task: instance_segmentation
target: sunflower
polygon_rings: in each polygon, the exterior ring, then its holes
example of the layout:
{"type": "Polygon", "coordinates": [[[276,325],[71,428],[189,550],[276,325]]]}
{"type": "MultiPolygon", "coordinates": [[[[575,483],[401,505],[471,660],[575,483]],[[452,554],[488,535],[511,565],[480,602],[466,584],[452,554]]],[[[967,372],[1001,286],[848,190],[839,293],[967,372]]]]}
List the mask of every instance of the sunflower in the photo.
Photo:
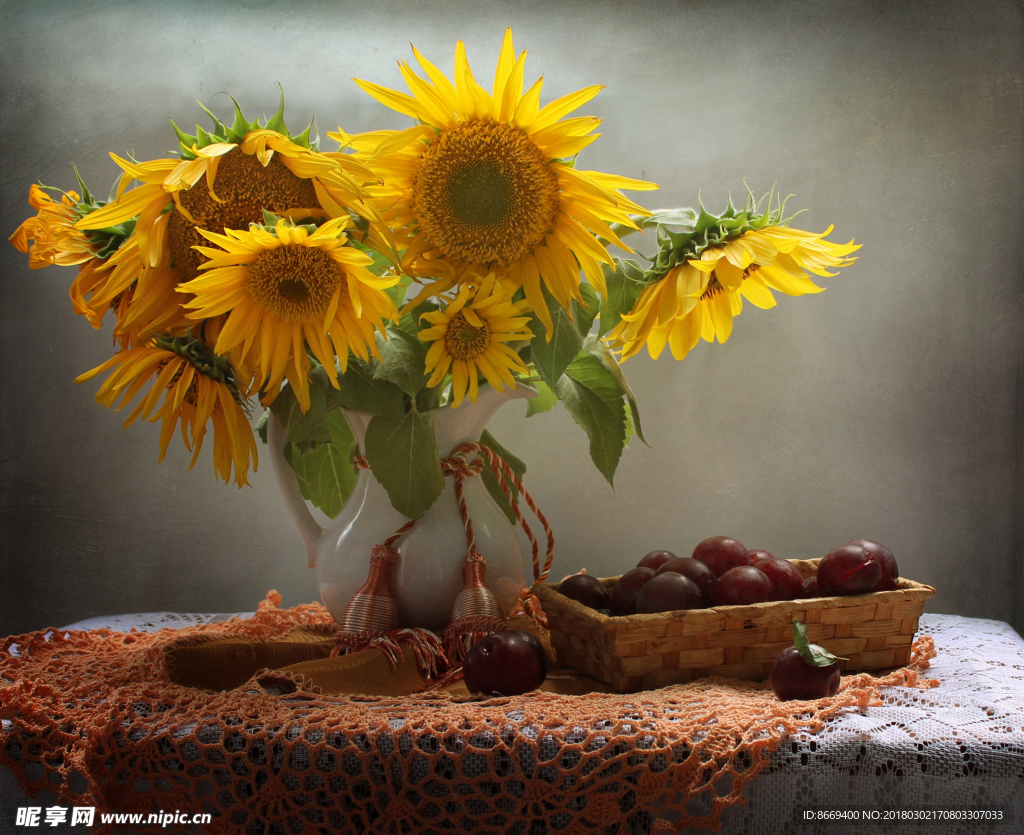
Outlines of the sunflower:
{"type": "Polygon", "coordinates": [[[418,339],[431,344],[426,357],[426,372],[431,374],[427,386],[437,386],[450,372],[452,379],[452,407],[459,407],[467,393],[471,402],[477,401],[480,373],[490,385],[499,391],[517,386],[512,370],[524,374],[529,373],[523,362],[506,342],[530,340],[532,334],[527,327],[529,308],[528,301],[512,302],[516,289],[513,285],[503,283],[492,274],[483,280],[478,289],[463,284],[455,298],[444,309],[425,313],[421,316],[433,326],[419,332],[418,339]]]}
{"type": "Polygon", "coordinates": [[[94,328],[100,328],[107,310],[114,310],[118,324],[115,330],[115,341],[125,347],[138,342],[140,335],[137,325],[143,311],[156,315],[149,322],[168,330],[185,326],[186,322],[173,292],[173,282],[157,272],[146,284],[152,291],[144,294],[148,303],[128,316],[129,303],[134,296],[134,282],[142,267],[136,251],[130,247],[121,252],[120,247],[130,236],[135,224],[133,218],[116,226],[82,232],[75,225],[84,217],[102,207],[92,196],[79,177],[83,197],[74,191],[63,193],[60,202],[54,201],[40,186],[34,185],[30,188],[29,204],[39,212],[22,223],[9,240],[18,249],[29,254],[30,270],[53,265],[63,266],[78,265],[79,273],[69,289],[75,313],[85,316],[94,328]]]}
{"type": "Polygon", "coordinates": [[[818,234],[781,225],[782,206],[758,215],[750,203],[740,214],[731,209],[719,217],[707,214],[703,207],[693,235],[667,257],[669,261],[680,261],[644,290],[630,312],[622,315],[620,323],[607,335],[613,347],[621,351],[623,361],[638,352],[645,344],[655,360],[668,344],[675,359],[683,359],[699,340],[726,342],[731,335],[733,318],[741,313],[744,299],[764,310],[777,305],[772,289],[794,297],[823,291],[807,274],[825,277],[835,275],[829,268],[844,267],[856,260],[849,255],[860,248],[851,241],[844,245],[824,240],[833,231],[833,226],[818,234]]]}
{"type": "Polygon", "coordinates": [[[304,412],[310,408],[306,344],[324,367],[333,385],[338,387],[335,358],[346,371],[349,351],[364,359],[379,355],[373,329],[384,330],[384,320],[398,317],[394,302],[383,290],[398,283],[398,276],[379,278],[365,268],[373,258],[348,244],[344,230],[350,219],[346,216],[324,222],[320,227],[294,225],[282,219],[272,229],[255,225],[245,232],[228,229],[223,236],[202,230],[203,237],[222,248],[196,247],[199,253],[209,259],[198,268],[203,274],[177,288],[180,293],[195,294],[185,305],[192,319],[206,319],[228,314],[213,347],[217,355],[237,351],[242,363],[251,366],[268,405],[274,400],[285,377],[290,381],[304,412]]]}
{"type": "MultiPolygon", "coordinates": [[[[347,216],[350,209],[369,220],[367,242],[386,251],[391,246],[374,207],[367,202],[363,184],[375,176],[350,155],[334,159],[319,153],[309,139],[309,129],[297,137],[289,134],[283,120],[283,96],[280,110],[265,125],[247,121],[236,104],[235,122],[230,128],[211,114],[215,127],[212,133],[198,129],[195,137],[178,130],[180,158],[136,162],[110,154],[123,173],[115,200],[76,222],[76,230],[99,229],[137,218],[134,231],[112,259],[110,273],[79,289],[77,295],[98,317],[137,280],[134,302],[154,316],[135,316],[134,330],[157,332],[160,319],[167,320],[161,302],[176,285],[198,278],[202,260],[195,247],[204,243],[202,230],[248,229],[251,223],[263,223],[265,211],[294,218],[347,216]],[[139,186],[127,188],[135,180],[139,186]]],[[[179,333],[185,332],[184,316],[177,323],[179,333]]]]}
{"type": "Polygon", "coordinates": [[[94,399],[106,408],[122,409],[137,396],[148,383],[152,383],[148,392],[136,405],[124,423],[125,429],[141,416],[151,422],[161,421],[159,463],[164,459],[171,437],[180,421],[183,442],[193,454],[189,469],[195,465],[203,445],[208,422],[212,421],[214,430],[214,465],[217,476],[228,484],[234,468],[234,482],[240,487],[247,484],[246,477],[251,464],[254,471],[258,466],[258,456],[254,436],[242,406],[243,400],[235,384],[229,365],[221,358],[212,355],[202,342],[188,338],[167,338],[157,337],[148,345],[120,351],[108,361],[77,378],[76,383],[85,382],[114,367],[94,399]]]}
{"type": "Polygon", "coordinates": [[[29,254],[29,269],[38,269],[52,265],[79,265],[96,258],[96,248],[87,235],[73,227],[81,216],[78,210],[81,199],[75,191],[64,193],[58,203],[41,186],[34,184],[30,187],[28,203],[37,211],[37,216],[26,219],[9,238],[10,243],[21,252],[29,254]]]}
{"type": "Polygon", "coordinates": [[[567,310],[573,298],[580,300],[580,269],[597,289],[607,294],[601,264],[612,264],[605,241],[627,249],[610,224],[634,230],[638,227],[630,216],[650,213],[620,194],[616,189],[653,190],[654,184],[598,172],[577,170],[570,159],[596,139],[599,119],[591,117],[562,118],[595,97],[602,86],[591,86],[540,107],[541,78],[523,94],[524,51],[516,58],[510,29],[505,31],[492,92],[487,92],[473,78],[461,40],[456,46],[454,84],[413,47],[413,51],[428,79],[420,78],[404,61],[399,64],[412,96],[357,79],[356,83],[379,102],[420,122],[403,131],[379,131],[352,137],[342,132],[327,134],[353,149],[385,183],[373,190],[385,218],[404,240],[403,269],[416,277],[437,277],[407,307],[461,283],[478,283],[492,271],[524,290],[528,301],[549,332],[553,328],[541,285],[567,310]]]}

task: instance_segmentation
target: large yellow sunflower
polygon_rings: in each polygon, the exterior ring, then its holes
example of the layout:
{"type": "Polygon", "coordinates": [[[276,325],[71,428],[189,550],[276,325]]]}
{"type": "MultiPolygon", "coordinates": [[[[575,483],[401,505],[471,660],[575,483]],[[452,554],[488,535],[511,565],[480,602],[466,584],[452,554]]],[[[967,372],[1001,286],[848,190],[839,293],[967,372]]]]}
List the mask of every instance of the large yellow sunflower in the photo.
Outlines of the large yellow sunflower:
{"type": "MultiPolygon", "coordinates": [[[[156,319],[136,315],[133,325],[136,330],[157,332],[159,321],[167,319],[160,303],[176,285],[197,278],[202,259],[194,248],[204,243],[201,230],[249,229],[250,223],[263,223],[263,210],[291,218],[348,216],[348,208],[370,221],[366,241],[386,252],[390,249],[390,237],[362,186],[375,176],[350,154],[327,158],[308,143],[308,131],[298,138],[288,135],[279,111],[266,127],[246,121],[236,106],[236,123],[231,129],[216,119],[213,134],[198,130],[195,138],[179,132],[181,158],[137,162],[110,155],[124,172],[114,201],[86,215],[74,225],[77,230],[96,230],[136,218],[134,232],[110,260],[110,272],[92,277],[91,284],[78,288],[78,297],[97,318],[137,280],[133,303],[160,316],[156,319]],[[135,180],[139,186],[127,188],[135,180]]],[[[177,329],[183,333],[186,321],[181,317],[177,329]]]]}
{"type": "Polygon", "coordinates": [[[349,351],[364,359],[378,354],[373,329],[384,330],[384,320],[397,317],[396,305],[383,290],[398,283],[398,276],[379,278],[365,268],[373,259],[350,245],[344,231],[349,221],[348,215],[324,222],[319,228],[293,225],[282,219],[272,231],[255,225],[248,231],[226,230],[224,236],[201,230],[204,237],[222,248],[197,247],[198,252],[210,259],[198,267],[203,274],[179,287],[179,292],[195,296],[184,304],[193,320],[228,315],[213,347],[217,355],[237,351],[242,363],[251,366],[268,405],[274,400],[285,377],[289,380],[304,411],[310,408],[306,344],[324,367],[334,386],[338,387],[335,358],[346,371],[349,351]]]}
{"type": "Polygon", "coordinates": [[[254,471],[258,464],[258,454],[254,437],[228,366],[220,358],[211,356],[201,344],[191,340],[157,338],[152,344],[120,351],[108,361],[77,378],[76,383],[86,382],[104,371],[115,368],[101,387],[94,400],[107,408],[123,409],[151,382],[150,390],[136,405],[124,423],[125,429],[140,417],[152,422],[161,421],[159,463],[164,459],[171,438],[179,421],[184,444],[193,453],[189,469],[195,465],[203,445],[208,423],[212,421],[214,430],[214,465],[217,476],[228,484],[234,468],[234,482],[240,487],[246,485],[250,462],[254,471]]]}
{"type": "Polygon", "coordinates": [[[454,299],[442,310],[429,312],[422,315],[433,326],[418,333],[419,340],[431,343],[426,359],[426,372],[431,374],[427,386],[437,386],[450,372],[452,379],[452,407],[459,406],[467,394],[471,402],[477,401],[480,374],[498,391],[517,386],[512,370],[526,375],[527,369],[515,351],[505,343],[529,340],[533,335],[527,327],[529,308],[527,301],[512,302],[516,289],[512,284],[504,284],[491,273],[476,290],[468,285],[463,285],[454,299]]]}
{"type": "Polygon", "coordinates": [[[781,226],[768,226],[760,229],[748,229],[737,237],[705,249],[696,258],[689,258],[644,290],[634,307],[608,335],[614,347],[621,350],[623,359],[629,358],[645,344],[655,360],[668,344],[675,359],[683,359],[699,340],[725,342],[732,333],[732,319],[741,312],[744,298],[763,310],[777,305],[772,290],[795,296],[823,291],[806,273],[824,277],[836,275],[828,269],[845,266],[857,259],[848,256],[860,248],[852,242],[842,245],[825,240],[833,226],[819,234],[781,226]]]}
{"type": "Polygon", "coordinates": [[[523,94],[524,51],[516,58],[510,29],[506,31],[491,93],[474,80],[461,40],[456,46],[454,83],[413,48],[427,79],[419,77],[404,61],[399,64],[412,96],[357,79],[358,86],[383,104],[417,120],[419,125],[402,131],[379,131],[352,137],[342,132],[327,134],[353,149],[385,182],[374,192],[386,218],[406,245],[402,267],[416,277],[436,277],[409,305],[463,282],[478,283],[491,271],[523,288],[529,303],[550,333],[552,325],[542,291],[542,283],[565,309],[573,298],[580,300],[580,269],[599,291],[606,293],[601,264],[612,264],[605,241],[626,248],[609,224],[637,229],[629,214],[650,214],[616,189],[649,190],[654,184],[598,172],[576,170],[568,160],[600,136],[592,132],[601,121],[592,117],[562,118],[592,99],[602,88],[594,85],[540,107],[541,78],[523,94]]]}

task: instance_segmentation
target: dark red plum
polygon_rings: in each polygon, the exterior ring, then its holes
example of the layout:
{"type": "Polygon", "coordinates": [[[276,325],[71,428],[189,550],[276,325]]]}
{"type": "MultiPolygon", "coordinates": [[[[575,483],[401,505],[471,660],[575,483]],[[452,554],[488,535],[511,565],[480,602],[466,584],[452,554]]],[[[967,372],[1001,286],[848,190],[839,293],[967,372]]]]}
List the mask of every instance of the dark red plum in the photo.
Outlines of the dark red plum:
{"type": "Polygon", "coordinates": [[[675,572],[689,578],[700,588],[706,604],[710,604],[716,580],[714,573],[703,563],[690,557],[679,557],[665,563],[655,573],[660,574],[667,572],[675,572]]]}
{"type": "Polygon", "coordinates": [[[654,550],[645,555],[638,563],[637,567],[649,568],[656,571],[666,562],[676,558],[675,554],[666,550],[654,550]]]}
{"type": "Polygon", "coordinates": [[[603,585],[596,576],[585,574],[575,574],[562,581],[557,589],[560,593],[592,609],[609,609],[611,605],[611,600],[603,585]]]}
{"type": "Polygon", "coordinates": [[[768,576],[757,568],[752,566],[738,566],[729,570],[719,577],[714,590],[714,602],[716,606],[729,605],[747,605],[772,600],[773,588],[772,583],[768,576]]]}
{"type": "Polygon", "coordinates": [[[820,591],[823,596],[864,594],[872,591],[881,577],[881,565],[864,547],[850,544],[831,550],[820,562],[817,569],[817,578],[820,591]]]}
{"type": "Polygon", "coordinates": [[[899,578],[899,570],[891,550],[880,543],[865,539],[852,540],[849,544],[862,547],[879,562],[881,569],[881,577],[873,591],[885,591],[897,589],[899,578]]]}
{"type": "Polygon", "coordinates": [[[613,616],[631,615],[636,613],[636,598],[641,589],[656,573],[649,568],[639,567],[631,570],[622,575],[613,588],[611,595],[611,611],[613,616]]]}
{"type": "Polygon", "coordinates": [[[505,696],[519,695],[537,689],[546,677],[547,666],[543,648],[539,640],[531,633],[520,631],[509,631],[485,637],[473,645],[466,655],[463,665],[463,680],[471,693],[494,694],[505,696]]]}
{"type": "Polygon", "coordinates": [[[636,614],[646,614],[702,608],[703,604],[700,589],[692,580],[674,572],[667,572],[656,576],[647,582],[640,591],[636,600],[636,614]]]}
{"type": "Polygon", "coordinates": [[[804,580],[803,585],[805,598],[817,598],[821,596],[817,577],[812,576],[804,580]]]}
{"type": "Polygon", "coordinates": [[[771,582],[773,587],[772,600],[781,601],[801,599],[804,595],[804,582],[799,570],[791,563],[785,560],[773,557],[758,562],[754,567],[766,574],[771,582]]]}
{"type": "Polygon", "coordinates": [[[695,547],[692,556],[709,567],[714,573],[716,577],[720,577],[731,568],[742,566],[749,566],[748,550],[736,540],[729,537],[717,536],[705,539],[695,547]]]}
{"type": "Polygon", "coordinates": [[[748,551],[749,565],[755,565],[760,561],[766,559],[775,559],[774,555],[764,550],[757,549],[748,551]]]}
{"type": "Polygon", "coordinates": [[[783,649],[775,659],[769,677],[770,684],[777,698],[784,701],[818,699],[834,695],[838,692],[841,676],[837,660],[847,660],[833,655],[822,647],[808,642],[806,625],[796,620],[793,625],[794,645],[783,649]]]}
{"type": "Polygon", "coordinates": [[[834,663],[826,667],[813,666],[804,661],[795,647],[787,647],[780,652],[772,666],[769,678],[774,693],[781,701],[818,699],[834,695],[838,692],[841,677],[838,665],[834,663]]]}

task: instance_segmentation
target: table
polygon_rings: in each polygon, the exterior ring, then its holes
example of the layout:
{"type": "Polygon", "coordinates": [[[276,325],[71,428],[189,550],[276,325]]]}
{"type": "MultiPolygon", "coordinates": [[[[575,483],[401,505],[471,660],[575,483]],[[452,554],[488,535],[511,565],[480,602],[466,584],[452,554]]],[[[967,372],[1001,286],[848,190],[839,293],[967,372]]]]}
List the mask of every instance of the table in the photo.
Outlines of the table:
{"type": "MultiPolygon", "coordinates": [[[[781,835],[839,831],[854,833],[926,832],[935,835],[983,832],[1012,833],[1024,831],[1024,640],[1005,622],[926,614],[921,617],[919,635],[932,634],[938,654],[927,673],[941,682],[934,689],[889,688],[883,706],[849,711],[828,723],[823,731],[788,740],[772,755],[771,765],[746,787],[747,805],[730,808],[723,813],[723,833],[777,833],[781,835]],[[1003,824],[953,822],[901,823],[864,822],[845,826],[800,821],[806,810],[854,810],[860,815],[888,810],[987,810],[1002,812],[1003,824]]],[[[106,627],[128,630],[133,626],[144,631],[221,620],[231,615],[186,615],[159,613],[96,619],[72,625],[74,629],[106,627]]],[[[29,805],[9,772],[0,768],[0,832],[41,831],[13,827],[13,808],[29,805]]],[[[655,822],[641,815],[630,822],[629,832],[659,831],[655,822]]],[[[43,826],[42,832],[84,832],[83,828],[43,826]]],[[[664,798],[664,819],[672,820],[672,797],[664,798]]],[[[43,806],[53,802],[53,797],[34,799],[30,805],[43,806]]]]}

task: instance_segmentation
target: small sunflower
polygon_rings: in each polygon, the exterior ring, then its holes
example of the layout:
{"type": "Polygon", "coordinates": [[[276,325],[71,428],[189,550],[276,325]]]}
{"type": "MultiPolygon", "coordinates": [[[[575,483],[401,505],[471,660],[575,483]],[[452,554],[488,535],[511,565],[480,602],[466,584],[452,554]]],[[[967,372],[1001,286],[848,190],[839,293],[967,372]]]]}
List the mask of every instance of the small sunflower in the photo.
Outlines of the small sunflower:
{"type": "Polygon", "coordinates": [[[252,366],[267,405],[274,400],[285,377],[291,382],[303,411],[310,409],[308,378],[310,367],[306,344],[324,367],[333,385],[338,388],[335,358],[346,371],[349,351],[364,359],[378,354],[373,329],[384,330],[384,320],[398,317],[394,303],[384,290],[398,283],[398,276],[379,278],[365,268],[373,258],[345,242],[348,216],[328,220],[319,227],[294,225],[280,219],[273,229],[255,226],[244,232],[228,229],[223,236],[202,230],[203,237],[222,248],[196,247],[197,251],[209,260],[199,266],[202,275],[180,286],[177,291],[195,296],[184,304],[193,320],[228,315],[213,347],[218,355],[236,351],[246,365],[252,366]]]}
{"type": "Polygon", "coordinates": [[[38,269],[52,265],[80,265],[97,257],[97,250],[89,236],[73,227],[82,216],[78,209],[82,198],[74,191],[65,192],[58,203],[41,186],[34,184],[30,188],[29,205],[38,211],[36,216],[26,219],[9,238],[10,243],[18,250],[29,255],[29,269],[38,269]]]}
{"type": "Polygon", "coordinates": [[[782,205],[759,214],[750,201],[741,213],[731,208],[718,218],[702,210],[692,234],[664,240],[667,244],[657,259],[673,265],[642,292],[632,310],[621,316],[622,320],[607,336],[625,361],[645,345],[655,360],[668,344],[675,359],[683,359],[699,340],[726,342],[732,333],[732,319],[742,311],[743,299],[765,310],[777,305],[772,289],[793,296],[822,292],[807,274],[825,277],[835,275],[829,268],[844,267],[856,260],[849,255],[860,248],[851,241],[844,245],[824,240],[832,231],[832,226],[819,234],[783,226],[782,205]]]}
{"type": "Polygon", "coordinates": [[[487,92],[473,78],[461,40],[456,46],[454,83],[413,48],[427,79],[419,77],[404,61],[399,64],[412,96],[357,79],[356,84],[380,102],[419,121],[417,126],[401,131],[379,131],[358,136],[327,134],[355,151],[385,182],[373,190],[384,216],[406,244],[402,268],[416,277],[437,277],[408,306],[464,282],[477,284],[492,271],[521,288],[550,334],[552,325],[542,291],[542,283],[565,309],[573,298],[580,300],[580,269],[597,289],[606,294],[602,264],[613,263],[604,241],[628,249],[609,224],[636,230],[631,214],[648,215],[647,211],[619,193],[617,189],[649,190],[658,186],[638,180],[574,168],[571,158],[601,135],[592,132],[601,122],[593,117],[562,118],[587,102],[603,88],[596,84],[540,107],[541,78],[523,94],[524,51],[516,58],[510,29],[505,31],[492,92],[487,92]]]}
{"type": "Polygon", "coordinates": [[[217,476],[229,484],[234,469],[234,482],[240,487],[247,484],[246,477],[251,464],[254,471],[258,466],[258,456],[254,436],[242,406],[243,400],[234,382],[230,367],[223,359],[212,355],[202,342],[188,338],[169,338],[157,337],[148,345],[122,350],[105,363],[78,377],[74,382],[83,383],[110,369],[114,368],[94,399],[106,408],[123,409],[151,382],[150,390],[136,405],[124,423],[125,429],[140,417],[152,422],[161,421],[159,463],[164,459],[174,430],[180,421],[182,440],[193,454],[189,469],[195,465],[203,445],[208,423],[212,421],[214,432],[214,465],[217,476]]]}
{"type": "MultiPolygon", "coordinates": [[[[117,253],[119,260],[101,282],[79,288],[78,294],[100,318],[111,303],[138,279],[135,302],[152,311],[161,311],[157,297],[166,298],[169,287],[198,278],[202,260],[195,248],[204,243],[202,230],[248,229],[251,223],[263,223],[264,210],[283,216],[306,218],[348,217],[348,209],[369,220],[367,242],[386,251],[391,246],[374,207],[367,202],[363,184],[375,176],[349,154],[331,158],[319,153],[307,130],[297,137],[289,134],[283,120],[283,95],[280,110],[264,125],[247,121],[236,104],[235,122],[230,128],[211,114],[215,127],[212,133],[200,129],[191,137],[175,127],[179,137],[179,158],[137,162],[110,155],[123,171],[115,200],[76,222],[76,230],[94,230],[135,219],[134,231],[117,253]],[[127,188],[135,180],[139,186],[127,188]]],[[[135,329],[157,331],[156,323],[136,316],[135,329]]]]}
{"type": "Polygon", "coordinates": [[[419,332],[418,339],[431,344],[426,357],[426,372],[431,374],[427,386],[437,386],[450,372],[452,379],[452,407],[459,407],[467,393],[471,402],[477,401],[480,373],[490,385],[499,391],[517,386],[512,371],[527,374],[527,369],[515,351],[505,343],[531,340],[532,334],[527,327],[529,306],[527,301],[512,302],[516,289],[512,284],[504,284],[491,273],[476,290],[466,284],[461,287],[456,298],[443,310],[429,312],[422,315],[433,326],[419,332]]]}
{"type": "Polygon", "coordinates": [[[173,291],[175,277],[153,270],[145,284],[147,292],[139,294],[147,303],[134,308],[129,316],[129,305],[135,294],[135,284],[142,268],[137,249],[120,247],[131,235],[135,226],[134,218],[114,226],[82,232],[75,225],[83,218],[106,205],[95,201],[79,176],[82,197],[75,190],[63,193],[59,204],[39,186],[32,185],[28,203],[38,210],[38,215],[23,222],[9,240],[18,249],[29,254],[29,267],[34,270],[51,265],[77,265],[80,271],[71,286],[70,293],[75,313],[85,316],[93,327],[100,328],[107,311],[114,310],[116,319],[115,340],[125,347],[134,344],[145,344],[151,332],[184,329],[186,322],[173,291]],[[148,314],[146,334],[141,335],[138,326],[143,313],[148,314]]]}

